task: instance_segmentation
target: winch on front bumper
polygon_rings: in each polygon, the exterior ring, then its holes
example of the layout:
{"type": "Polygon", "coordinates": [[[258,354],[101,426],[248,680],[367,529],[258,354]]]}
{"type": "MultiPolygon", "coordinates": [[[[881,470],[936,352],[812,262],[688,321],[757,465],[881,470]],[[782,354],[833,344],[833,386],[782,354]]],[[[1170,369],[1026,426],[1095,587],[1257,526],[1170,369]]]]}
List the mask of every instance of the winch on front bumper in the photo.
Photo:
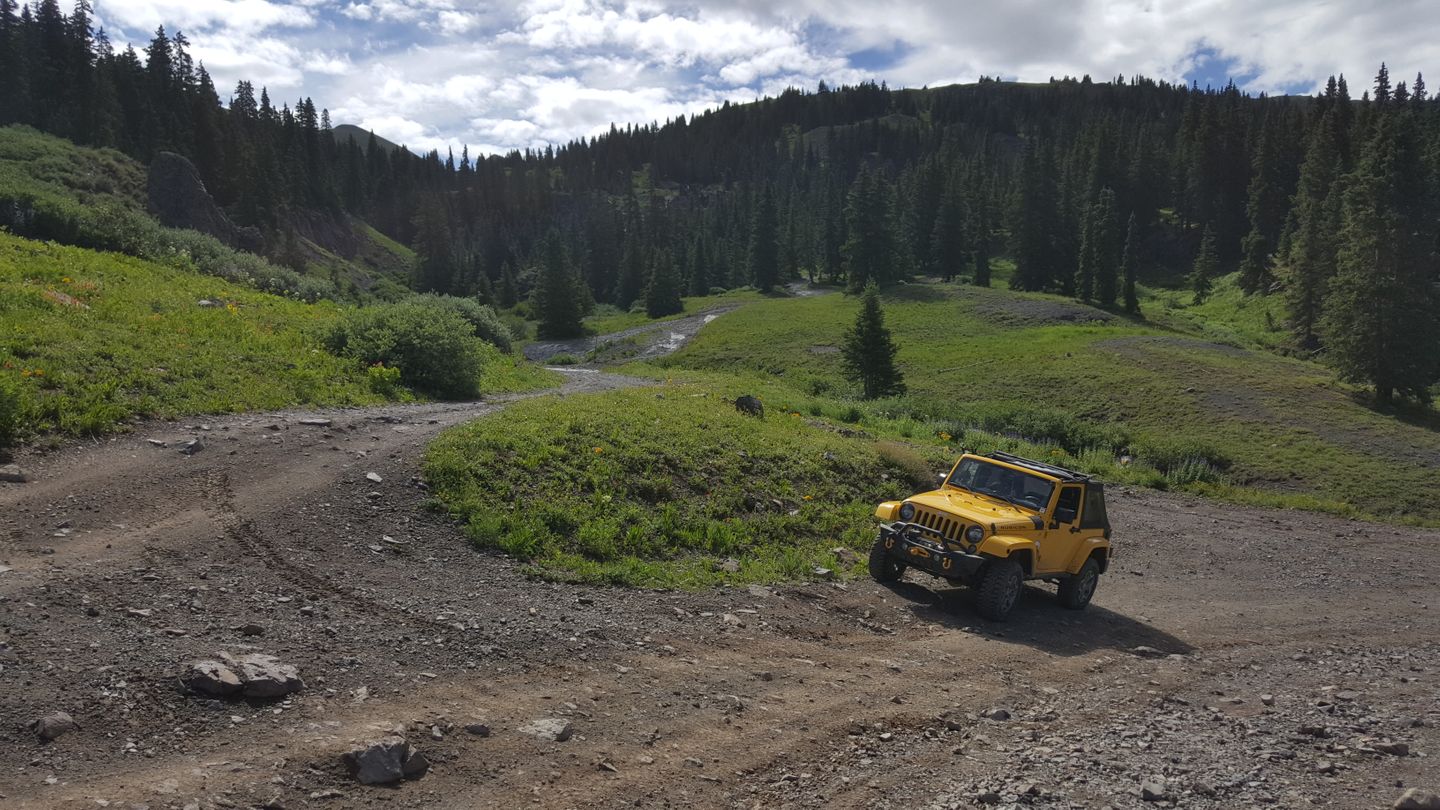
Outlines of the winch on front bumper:
{"type": "Polygon", "coordinates": [[[921,569],[940,577],[951,578],[964,578],[973,574],[985,564],[986,558],[980,555],[947,549],[939,532],[917,523],[898,522],[883,524],[880,529],[880,540],[889,556],[905,565],[921,569]]]}

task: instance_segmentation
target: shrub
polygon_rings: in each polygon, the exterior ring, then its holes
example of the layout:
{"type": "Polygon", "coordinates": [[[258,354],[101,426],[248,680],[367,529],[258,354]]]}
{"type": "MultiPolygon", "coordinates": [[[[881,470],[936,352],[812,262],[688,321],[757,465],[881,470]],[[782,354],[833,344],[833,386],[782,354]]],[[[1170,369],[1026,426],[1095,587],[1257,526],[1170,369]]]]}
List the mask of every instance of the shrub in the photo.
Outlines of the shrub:
{"type": "Polygon", "coordinates": [[[476,299],[434,294],[418,296],[421,303],[454,312],[466,320],[472,327],[475,336],[494,345],[503,352],[508,353],[512,352],[512,333],[491,307],[481,304],[476,299]]]}
{"type": "Polygon", "coordinates": [[[891,467],[900,473],[915,491],[926,491],[936,488],[936,471],[912,448],[898,442],[878,442],[875,448],[880,458],[891,467]]]}
{"type": "Polygon", "coordinates": [[[354,309],[326,338],[326,346],[332,353],[353,358],[371,366],[379,364],[399,370],[400,379],[414,390],[445,399],[469,399],[479,395],[478,379],[484,364],[484,343],[474,336],[473,326],[456,312],[417,301],[411,301],[354,309]]]}
{"type": "Polygon", "coordinates": [[[0,451],[9,446],[14,442],[18,430],[20,405],[19,390],[15,383],[8,376],[0,376],[0,451]]]}
{"type": "Polygon", "coordinates": [[[557,366],[574,365],[578,364],[578,360],[574,355],[566,353],[561,353],[551,356],[546,362],[547,365],[557,366]]]}

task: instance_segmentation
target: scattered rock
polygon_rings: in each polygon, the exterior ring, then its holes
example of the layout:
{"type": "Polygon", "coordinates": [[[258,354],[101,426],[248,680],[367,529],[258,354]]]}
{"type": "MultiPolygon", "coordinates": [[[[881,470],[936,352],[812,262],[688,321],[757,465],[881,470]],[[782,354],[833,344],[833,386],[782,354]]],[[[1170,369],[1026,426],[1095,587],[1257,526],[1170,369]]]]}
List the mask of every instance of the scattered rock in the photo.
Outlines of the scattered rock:
{"type": "Polygon", "coordinates": [[[374,483],[381,483],[384,479],[377,473],[372,471],[365,474],[366,479],[374,483]]]}
{"type": "Polygon", "coordinates": [[[733,558],[727,558],[720,563],[719,564],[719,570],[729,573],[738,573],[740,570],[740,565],[739,561],[733,558]]]}
{"type": "Polygon", "coordinates": [[[491,729],[487,724],[481,723],[470,723],[465,726],[465,731],[475,736],[487,738],[491,735],[491,729]]]}
{"type": "Polygon", "coordinates": [[[429,762],[418,751],[413,751],[407,740],[398,736],[390,736],[372,742],[344,754],[342,760],[354,778],[362,784],[389,784],[405,778],[418,778],[428,770],[429,762]]]}
{"type": "Polygon", "coordinates": [[[193,438],[179,445],[178,451],[185,455],[193,455],[204,449],[205,445],[199,438],[193,438]]]}
{"type": "Polygon", "coordinates": [[[69,714],[64,712],[54,712],[38,719],[31,724],[31,729],[42,742],[50,742],[78,728],[77,724],[69,714]]]}
{"type": "Polygon", "coordinates": [[[244,636],[251,637],[264,635],[265,630],[264,626],[257,623],[247,623],[238,627],[239,632],[244,636]]]}
{"type": "Polygon", "coordinates": [[[859,559],[858,555],[851,549],[844,547],[837,547],[830,550],[840,565],[846,567],[850,567],[858,563],[859,559]]]}
{"type": "Polygon", "coordinates": [[[1158,780],[1147,780],[1142,782],[1140,788],[1142,800],[1150,802],[1158,802],[1170,800],[1165,783],[1158,780]]]}
{"type": "Polygon", "coordinates": [[[304,418],[297,421],[299,424],[313,426],[329,426],[332,424],[332,420],[323,418],[304,418]]]}
{"type": "Polygon", "coordinates": [[[744,621],[734,614],[728,613],[720,615],[720,622],[725,625],[737,627],[744,627],[744,621]]]}
{"type": "Polygon", "coordinates": [[[0,465],[0,482],[15,483],[26,483],[29,479],[28,474],[15,464],[0,465]]]}
{"type": "Polygon", "coordinates": [[[1386,754],[1402,757],[1409,755],[1410,749],[1408,743],[1387,741],[1373,743],[1372,746],[1376,751],[1386,754]]]}
{"type": "Polygon", "coordinates": [[[167,442],[163,440],[153,439],[147,439],[146,441],[153,446],[159,448],[163,448],[167,447],[167,442]]]}
{"type": "Polygon", "coordinates": [[[1006,709],[1001,707],[993,707],[981,713],[981,717],[985,719],[999,722],[1009,720],[1012,714],[1006,709]]]}
{"type": "Polygon", "coordinates": [[[1261,703],[1266,706],[1273,706],[1275,703],[1275,699],[1273,695],[1267,694],[1261,694],[1260,699],[1261,703]]]}
{"type": "Polygon", "coordinates": [[[556,742],[565,742],[571,738],[573,731],[570,722],[561,718],[540,718],[518,728],[519,732],[544,740],[556,742]]]}
{"type": "Polygon", "coordinates": [[[1136,656],[1148,658],[1158,658],[1163,657],[1167,654],[1153,647],[1142,645],[1131,648],[1130,652],[1136,656]]]}
{"type": "Polygon", "coordinates": [[[747,592],[752,596],[759,598],[768,598],[774,596],[774,592],[771,588],[761,585],[753,584],[747,587],[747,592]]]}
{"type": "Polygon", "coordinates": [[[1397,799],[1393,806],[1394,810],[1440,810],[1440,794],[1414,788],[1409,789],[1397,799]]]}
{"type": "Polygon", "coordinates": [[[817,578],[822,580],[831,581],[835,580],[836,576],[833,570],[819,566],[815,566],[811,571],[812,575],[817,578]]]}

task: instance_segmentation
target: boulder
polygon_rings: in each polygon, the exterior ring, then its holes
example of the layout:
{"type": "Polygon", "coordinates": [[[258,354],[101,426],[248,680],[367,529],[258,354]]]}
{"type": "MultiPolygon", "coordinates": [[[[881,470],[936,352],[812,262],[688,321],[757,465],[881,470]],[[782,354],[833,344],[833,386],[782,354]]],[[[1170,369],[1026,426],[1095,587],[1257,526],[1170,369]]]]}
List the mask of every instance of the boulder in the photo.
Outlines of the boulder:
{"type": "Polygon", "coordinates": [[[301,690],[304,686],[295,666],[283,663],[272,656],[256,653],[238,657],[224,656],[234,669],[244,684],[243,693],[246,697],[263,698],[279,697],[301,690]]]}
{"type": "Polygon", "coordinates": [[[54,712],[38,719],[31,724],[31,729],[42,742],[50,742],[78,728],[77,724],[69,714],[64,712],[54,712]]]}
{"type": "Polygon", "coordinates": [[[539,718],[517,729],[521,732],[544,740],[556,742],[565,742],[573,735],[573,729],[569,722],[561,718],[539,718]]]}
{"type": "Polygon", "coordinates": [[[1418,789],[1410,788],[1393,804],[1394,810],[1440,810],[1440,794],[1418,789]]]}
{"type": "Polygon", "coordinates": [[[411,754],[410,744],[403,737],[391,736],[372,742],[344,754],[342,759],[353,777],[362,784],[386,784],[398,781],[405,777],[405,765],[411,754]]]}
{"type": "Polygon", "coordinates": [[[227,665],[219,661],[207,660],[193,662],[181,679],[183,685],[190,690],[215,697],[229,697],[240,693],[243,685],[238,675],[227,665]]]}
{"type": "Polygon", "coordinates": [[[0,465],[0,482],[15,483],[26,483],[29,479],[27,474],[18,465],[12,464],[0,465]]]}

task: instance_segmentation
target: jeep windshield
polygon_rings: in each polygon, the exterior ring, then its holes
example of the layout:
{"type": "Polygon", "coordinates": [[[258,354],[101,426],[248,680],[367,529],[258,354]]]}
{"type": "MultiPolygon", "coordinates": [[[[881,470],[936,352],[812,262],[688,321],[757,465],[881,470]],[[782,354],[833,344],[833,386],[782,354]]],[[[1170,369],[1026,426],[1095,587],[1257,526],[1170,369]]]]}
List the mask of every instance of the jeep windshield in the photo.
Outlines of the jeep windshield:
{"type": "Polygon", "coordinates": [[[988,497],[995,498],[1032,511],[1042,511],[1049,502],[1054,486],[1053,482],[1041,477],[977,458],[966,458],[959,463],[946,481],[946,485],[988,497]]]}

